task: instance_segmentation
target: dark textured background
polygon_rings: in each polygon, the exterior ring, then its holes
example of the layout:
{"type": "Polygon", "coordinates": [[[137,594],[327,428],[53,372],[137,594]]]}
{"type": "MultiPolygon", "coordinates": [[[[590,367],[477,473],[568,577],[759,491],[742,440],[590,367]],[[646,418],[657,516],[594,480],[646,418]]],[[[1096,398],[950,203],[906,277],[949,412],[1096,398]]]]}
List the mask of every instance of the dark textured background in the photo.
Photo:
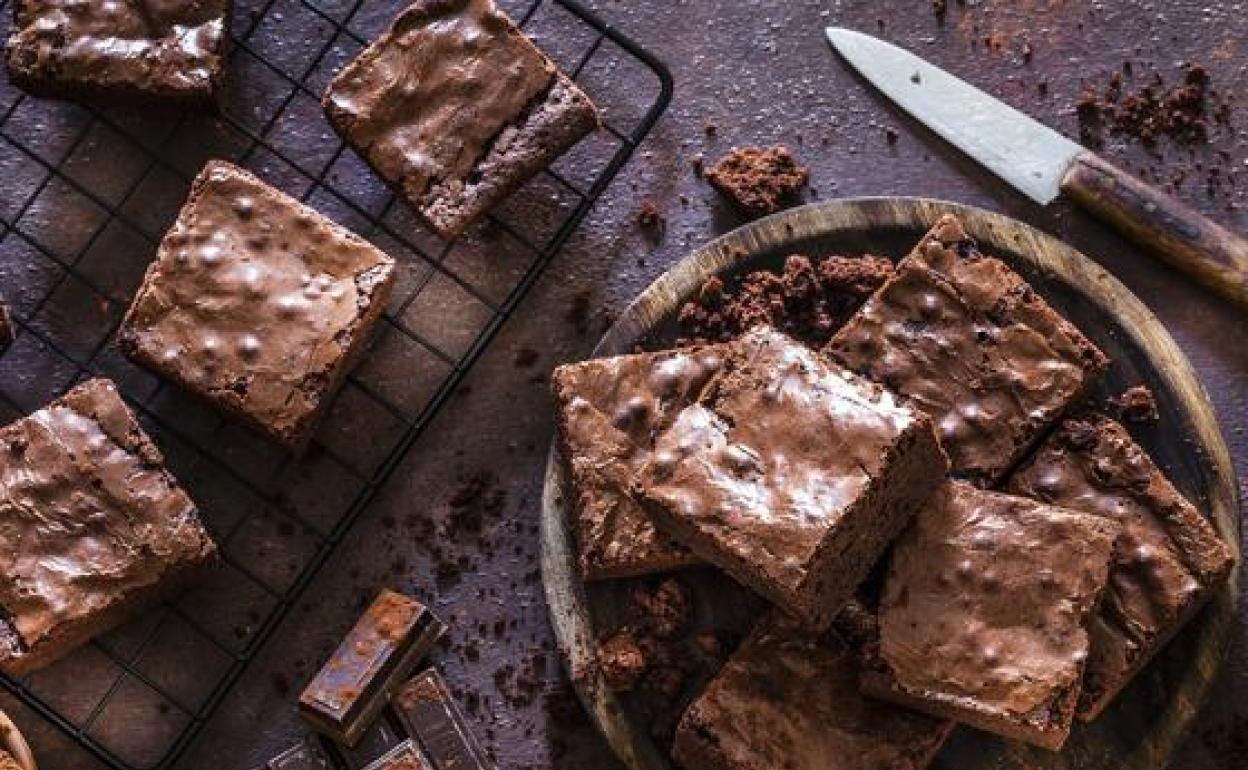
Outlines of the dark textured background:
{"type": "MultiPolygon", "coordinates": [[[[926,0],[841,2],[738,0],[598,0],[596,8],[669,62],[678,82],[673,108],[522,307],[451,404],[417,446],[194,747],[185,767],[240,770],[267,757],[301,731],[291,708],[296,692],[376,589],[389,584],[431,598],[455,631],[437,659],[469,708],[472,721],[505,768],[612,768],[616,764],[570,697],[553,644],[537,569],[539,489],[551,427],[545,377],[555,364],[587,353],[601,328],[598,312],[610,313],[691,248],[737,223],[689,168],[694,156],[713,157],[736,144],[784,142],[810,164],[816,196],[917,195],[951,199],[1005,212],[1055,234],[1106,266],[1153,308],[1190,357],[1215,403],[1233,452],[1242,489],[1248,469],[1248,321],[1064,203],[1042,210],[994,179],[888,106],[834,58],[820,34],[831,22],[879,34],[988,89],[1070,135],[1077,133],[1073,107],[1083,79],[1100,85],[1128,59],[1137,73],[1156,70],[1175,81],[1182,61],[1204,62],[1219,92],[1248,93],[1248,16],[1231,3],[998,0],[951,4],[942,25],[926,0]],[[466,520],[448,505],[465,479],[484,478],[488,502],[466,520]],[[652,199],[667,218],[666,234],[656,245],[634,222],[645,199],[652,199]],[[588,323],[578,310],[588,296],[588,323]]],[[[1241,232],[1248,230],[1248,105],[1235,106],[1232,129],[1215,131],[1211,144],[1188,150],[1163,143],[1155,155],[1136,144],[1111,140],[1103,153],[1133,169],[1154,169],[1164,180],[1185,172],[1177,196],[1241,232]],[[1205,177],[1214,166],[1237,177],[1208,192],[1205,177]]],[[[1173,767],[1227,770],[1248,766],[1248,627],[1241,621],[1220,682],[1173,767]]],[[[92,768],[91,761],[48,732],[35,733],[50,768],[92,768]]],[[[544,29],[548,45],[558,44],[558,26],[544,29]]],[[[136,712],[131,727],[138,733],[147,719],[136,712]]]]}

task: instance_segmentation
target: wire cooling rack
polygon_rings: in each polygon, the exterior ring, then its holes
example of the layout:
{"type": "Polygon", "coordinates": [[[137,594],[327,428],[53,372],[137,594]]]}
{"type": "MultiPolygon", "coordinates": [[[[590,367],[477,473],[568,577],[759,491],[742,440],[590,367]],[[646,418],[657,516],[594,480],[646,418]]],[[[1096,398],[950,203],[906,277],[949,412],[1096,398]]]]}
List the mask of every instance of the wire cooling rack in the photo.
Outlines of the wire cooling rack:
{"type": "MultiPolygon", "coordinates": [[[[671,78],[660,62],[575,0],[500,0],[503,7],[602,108],[607,124],[514,195],[482,224],[451,244],[437,240],[337,137],[323,118],[318,100],[332,76],[386,26],[404,4],[399,0],[258,0],[236,3],[227,81],[219,116],[30,99],[0,78],[0,289],[14,313],[19,334],[0,364],[0,419],[6,422],[34,410],[88,376],[112,377],[165,453],[170,467],[197,501],[223,552],[224,567],[201,588],[97,640],[43,672],[1,682],[22,703],[117,770],[172,767],[370,501],[671,101],[671,78]],[[112,343],[117,324],[198,170],[209,157],[229,158],[371,240],[400,262],[400,279],[383,325],[328,413],[311,451],[298,461],[123,359],[112,343]]],[[[0,16],[11,18],[11,0],[0,0],[0,16]]]]}

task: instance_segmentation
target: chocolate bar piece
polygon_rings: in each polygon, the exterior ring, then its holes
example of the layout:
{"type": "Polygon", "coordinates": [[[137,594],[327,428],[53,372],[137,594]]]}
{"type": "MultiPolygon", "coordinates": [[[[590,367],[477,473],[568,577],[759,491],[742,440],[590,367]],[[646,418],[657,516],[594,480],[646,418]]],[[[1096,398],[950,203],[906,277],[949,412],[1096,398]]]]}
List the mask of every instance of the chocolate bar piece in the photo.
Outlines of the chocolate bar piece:
{"type": "Polygon", "coordinates": [[[391,696],[391,703],[410,736],[419,743],[436,770],[483,770],[494,767],[469,729],[462,713],[453,699],[448,687],[438,672],[430,668],[412,679],[391,696]]]}
{"type": "Polygon", "coordinates": [[[447,628],[424,605],[412,598],[386,589],[377,598],[300,696],[299,710],[307,722],[320,733],[352,747],[386,702],[389,695],[427,653],[447,628]]]}
{"type": "Polygon", "coordinates": [[[316,739],[309,737],[282,752],[264,764],[254,770],[334,770],[334,765],[316,739]]]}
{"type": "Polygon", "coordinates": [[[435,770],[430,764],[413,741],[409,739],[398,745],[367,766],[364,770],[435,770]]]}

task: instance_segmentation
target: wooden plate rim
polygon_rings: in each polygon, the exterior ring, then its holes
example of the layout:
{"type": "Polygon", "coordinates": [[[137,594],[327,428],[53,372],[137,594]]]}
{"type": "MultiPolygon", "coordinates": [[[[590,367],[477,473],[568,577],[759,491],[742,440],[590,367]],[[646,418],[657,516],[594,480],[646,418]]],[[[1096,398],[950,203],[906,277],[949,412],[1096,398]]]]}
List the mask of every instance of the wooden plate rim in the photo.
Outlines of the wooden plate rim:
{"type": "MultiPolygon", "coordinates": [[[[957,214],[970,234],[987,245],[1011,233],[1015,242],[1011,247],[1038,269],[1059,277],[1109,313],[1116,314],[1133,342],[1149,352],[1157,374],[1177,396],[1190,416],[1198,445],[1205,448],[1213,471],[1208,496],[1212,522],[1236,553],[1237,564],[1225,586],[1212,601],[1211,617],[1203,629],[1214,649],[1211,658],[1194,661],[1198,675],[1182,680],[1171,708],[1176,712],[1164,728],[1144,736],[1135,752],[1116,763],[1123,768],[1162,768],[1185,735],[1208,692],[1229,641],[1238,597],[1240,544],[1240,507],[1231,457],[1210,399],[1189,361],[1155,315],[1119,281],[1092,260],[1056,238],[1003,214],[950,201],[913,197],[860,197],[821,202],[790,209],[742,226],[715,239],[674,264],[631,302],[591,352],[590,358],[627,353],[679,302],[692,295],[707,276],[728,270],[760,254],[776,252],[802,240],[885,227],[924,231],[943,213],[957,214]]],[[[624,708],[592,664],[596,645],[584,586],[576,572],[572,536],[564,511],[564,470],[552,441],[543,490],[541,522],[543,584],[561,655],[580,699],[618,758],[631,770],[666,770],[672,764],[653,750],[653,742],[623,717],[624,708]]]]}

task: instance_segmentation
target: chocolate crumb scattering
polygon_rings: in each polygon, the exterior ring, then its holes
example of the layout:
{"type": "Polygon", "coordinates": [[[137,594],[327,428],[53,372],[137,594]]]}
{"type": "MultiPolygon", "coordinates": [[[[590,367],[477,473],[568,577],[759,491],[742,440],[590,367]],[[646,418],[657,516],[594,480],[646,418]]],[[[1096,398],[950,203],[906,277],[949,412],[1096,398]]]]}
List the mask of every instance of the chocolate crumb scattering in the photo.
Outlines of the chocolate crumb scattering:
{"type": "Polygon", "coordinates": [[[706,178],[715,189],[748,216],[759,217],[776,212],[785,204],[796,202],[802,189],[809,180],[809,173],[785,146],[775,146],[767,149],[754,147],[734,148],[705,173],[706,178]]]}
{"type": "Polygon", "coordinates": [[[654,242],[661,240],[666,229],[666,219],[654,201],[646,198],[642,203],[637,216],[637,223],[649,239],[654,242]]]}
{"type": "Polygon", "coordinates": [[[1141,423],[1156,422],[1159,418],[1159,412],[1155,398],[1151,390],[1146,386],[1141,384],[1130,387],[1121,394],[1110,399],[1110,404],[1117,412],[1119,417],[1127,422],[1141,423]]]}
{"type": "Polygon", "coordinates": [[[877,288],[892,275],[893,265],[887,258],[867,255],[859,257],[831,256],[815,261],[806,256],[794,255],[787,258],[782,273],[766,270],[752,272],[728,285],[716,276],[706,280],[696,298],[686,303],[678,317],[685,338],[678,342],[682,345],[730,341],[757,324],[768,324],[812,346],[821,347],[877,288]]]}
{"type": "MultiPolygon", "coordinates": [[[[1152,148],[1164,136],[1183,146],[1208,143],[1211,121],[1223,124],[1230,122],[1230,102],[1225,100],[1215,103],[1208,71],[1198,63],[1185,66],[1182,83],[1168,87],[1162,75],[1155,73],[1148,83],[1132,92],[1126,92],[1123,72],[1115,72],[1101,94],[1089,85],[1085,87],[1076,105],[1081,141],[1091,146],[1100,146],[1106,132],[1135,139],[1152,148]]],[[[1130,68],[1124,65],[1124,69],[1130,74],[1130,68]]]]}

